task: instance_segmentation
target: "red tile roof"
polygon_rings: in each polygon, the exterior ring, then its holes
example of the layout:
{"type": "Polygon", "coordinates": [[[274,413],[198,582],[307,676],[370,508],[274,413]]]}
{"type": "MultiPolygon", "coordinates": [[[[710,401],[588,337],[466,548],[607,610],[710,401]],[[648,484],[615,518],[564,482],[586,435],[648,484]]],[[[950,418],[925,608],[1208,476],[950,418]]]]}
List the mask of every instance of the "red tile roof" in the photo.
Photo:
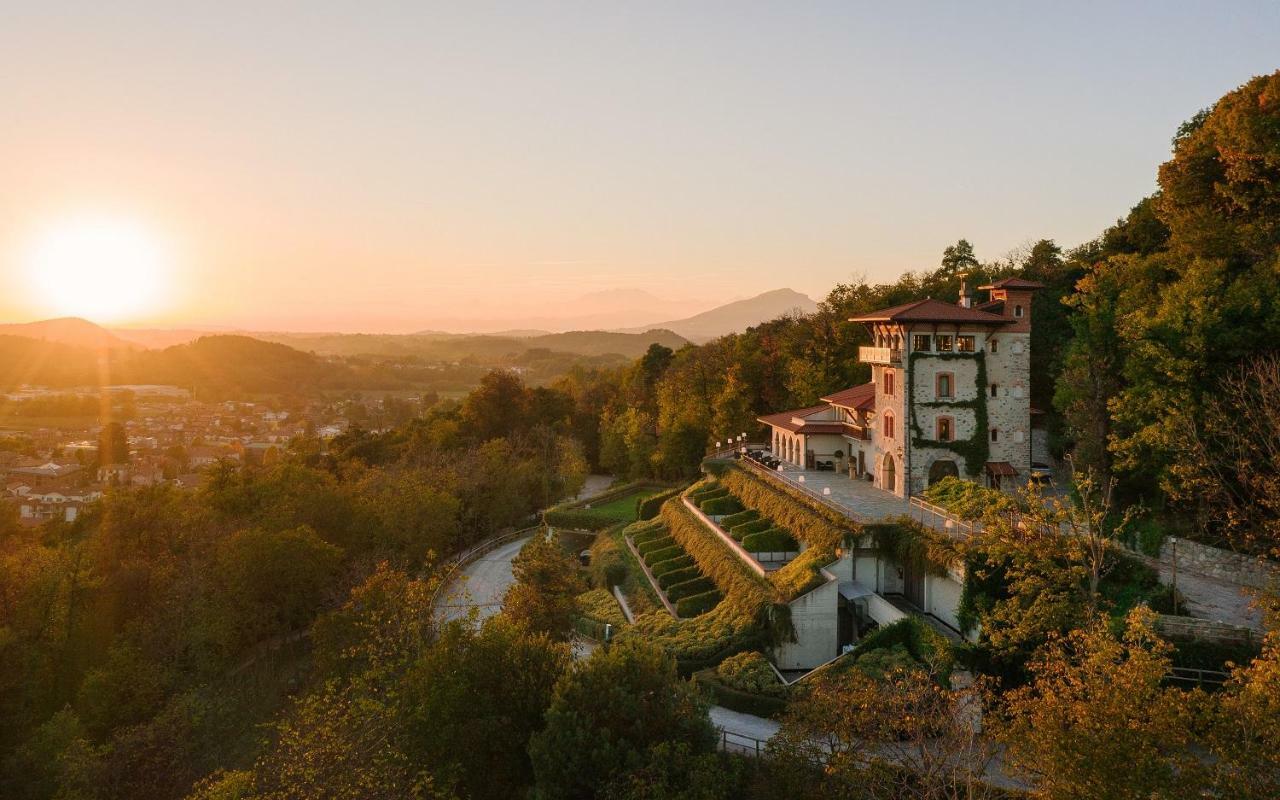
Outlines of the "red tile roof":
{"type": "Polygon", "coordinates": [[[874,408],[875,388],[874,382],[869,382],[819,398],[832,405],[859,410],[874,408]]]}
{"type": "Polygon", "coordinates": [[[830,409],[830,405],[825,404],[758,417],[758,421],[769,426],[783,429],[793,433],[808,434],[838,434],[842,432],[842,424],[836,420],[806,421],[797,425],[795,418],[806,418],[830,409]]]}
{"type": "Polygon", "coordinates": [[[1045,288],[1044,284],[1016,277],[1007,277],[994,282],[991,284],[979,287],[980,290],[1001,289],[1013,289],[1036,290],[1045,288]]]}
{"type": "Polygon", "coordinates": [[[866,314],[853,317],[849,321],[858,322],[939,322],[972,323],[994,325],[1008,324],[1014,320],[981,311],[932,299],[925,299],[866,314]]]}

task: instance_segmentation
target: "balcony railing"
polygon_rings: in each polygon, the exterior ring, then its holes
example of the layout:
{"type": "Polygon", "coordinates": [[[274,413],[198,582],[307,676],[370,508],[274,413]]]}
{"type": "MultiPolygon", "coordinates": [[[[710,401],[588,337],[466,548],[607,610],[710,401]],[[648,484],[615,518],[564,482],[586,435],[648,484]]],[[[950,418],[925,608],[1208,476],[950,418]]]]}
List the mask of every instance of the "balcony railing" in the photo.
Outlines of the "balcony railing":
{"type": "Polygon", "coordinates": [[[863,363],[878,364],[896,364],[901,362],[901,350],[899,349],[884,347],[864,347],[859,347],[859,361],[863,363]]]}

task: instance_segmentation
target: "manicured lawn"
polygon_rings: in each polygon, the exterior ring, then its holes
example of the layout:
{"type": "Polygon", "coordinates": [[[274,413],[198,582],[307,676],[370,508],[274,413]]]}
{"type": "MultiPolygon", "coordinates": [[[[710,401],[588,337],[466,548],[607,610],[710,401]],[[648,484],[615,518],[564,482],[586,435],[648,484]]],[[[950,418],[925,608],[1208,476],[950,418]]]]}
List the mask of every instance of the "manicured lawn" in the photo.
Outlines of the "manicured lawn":
{"type": "Polygon", "coordinates": [[[599,505],[592,504],[589,510],[594,514],[621,522],[634,522],[636,518],[636,508],[639,500],[653,496],[657,492],[641,491],[619,497],[599,505]]]}

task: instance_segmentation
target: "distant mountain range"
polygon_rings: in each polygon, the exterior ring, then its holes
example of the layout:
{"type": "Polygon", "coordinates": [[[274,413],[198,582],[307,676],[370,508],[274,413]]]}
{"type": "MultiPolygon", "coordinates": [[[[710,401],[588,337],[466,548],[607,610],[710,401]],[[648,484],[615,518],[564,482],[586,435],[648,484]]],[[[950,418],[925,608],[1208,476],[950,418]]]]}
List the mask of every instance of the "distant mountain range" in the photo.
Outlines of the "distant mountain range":
{"type": "Polygon", "coordinates": [[[26,323],[0,324],[0,336],[17,336],[59,344],[98,350],[123,350],[138,349],[137,345],[94,323],[84,319],[73,317],[68,317],[26,323]]]}
{"type": "MultiPolygon", "coordinates": [[[[807,296],[790,289],[777,289],[748,299],[732,302],[687,318],[654,323],[644,327],[669,330],[691,341],[704,342],[731,333],[740,332],[748,328],[784,315],[793,313],[808,314],[817,310],[817,304],[807,296]]],[[[624,332],[636,332],[636,329],[628,329],[624,332]]]]}

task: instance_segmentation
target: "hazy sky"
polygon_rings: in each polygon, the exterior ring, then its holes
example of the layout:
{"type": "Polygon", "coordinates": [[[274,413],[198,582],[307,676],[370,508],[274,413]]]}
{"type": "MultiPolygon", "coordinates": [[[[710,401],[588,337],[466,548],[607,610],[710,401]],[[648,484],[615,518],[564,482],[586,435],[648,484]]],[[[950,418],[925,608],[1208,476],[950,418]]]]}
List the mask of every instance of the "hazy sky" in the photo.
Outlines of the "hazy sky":
{"type": "Polygon", "coordinates": [[[174,271],[163,292],[127,322],[303,329],[402,330],[435,327],[438,319],[574,316],[573,297],[610,288],[637,287],[671,300],[708,305],[787,285],[819,299],[833,284],[859,274],[888,281],[907,269],[931,268],[947,243],[966,236],[986,258],[1044,236],[1070,246],[1091,238],[1148,192],[1177,124],[1251,76],[1280,68],[1280,3],[662,3],[350,3],[0,2],[0,320],[49,316],[58,304],[30,288],[27,254],[33,234],[85,213],[132,220],[161,241],[174,271]]]}

